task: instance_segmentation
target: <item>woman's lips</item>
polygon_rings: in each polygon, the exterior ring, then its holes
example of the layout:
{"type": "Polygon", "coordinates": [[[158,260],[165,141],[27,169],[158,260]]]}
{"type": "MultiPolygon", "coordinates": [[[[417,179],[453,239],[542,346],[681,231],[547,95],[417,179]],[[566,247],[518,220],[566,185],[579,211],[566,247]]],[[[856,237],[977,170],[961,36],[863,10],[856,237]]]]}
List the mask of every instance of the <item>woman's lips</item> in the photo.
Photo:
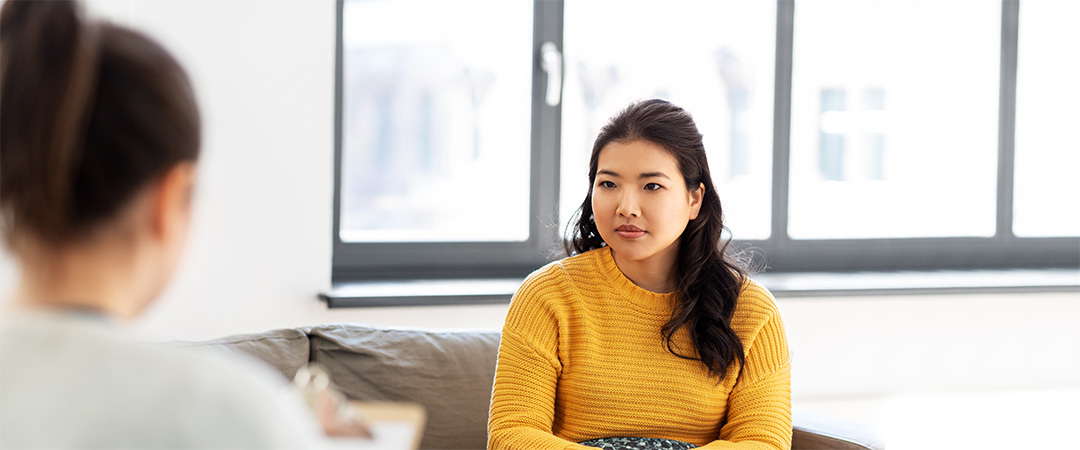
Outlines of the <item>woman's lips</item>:
{"type": "Polygon", "coordinates": [[[619,227],[615,230],[618,235],[624,239],[633,240],[641,237],[645,235],[646,231],[640,229],[635,226],[629,225],[625,225],[619,227]]]}

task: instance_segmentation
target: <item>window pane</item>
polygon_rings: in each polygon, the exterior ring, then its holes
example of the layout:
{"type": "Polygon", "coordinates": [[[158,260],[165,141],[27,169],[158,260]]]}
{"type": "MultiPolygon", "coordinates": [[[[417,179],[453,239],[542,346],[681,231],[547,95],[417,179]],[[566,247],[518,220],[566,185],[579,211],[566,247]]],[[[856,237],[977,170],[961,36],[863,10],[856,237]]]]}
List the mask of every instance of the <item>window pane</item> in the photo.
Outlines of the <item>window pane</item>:
{"type": "Polygon", "coordinates": [[[532,23],[532,2],[493,0],[430,1],[424,0],[347,0],[344,5],[343,25],[344,59],[342,146],[341,238],[347,242],[488,241],[523,241],[529,238],[532,23]]]}
{"type": "Polygon", "coordinates": [[[562,121],[560,215],[563,227],[588,193],[588,160],[596,135],[609,118],[633,101],[657,97],[671,101],[691,112],[704,138],[714,180],[724,206],[726,223],[736,239],[766,239],[770,232],[771,169],[776,10],[773,2],[722,2],[711,0],[657,2],[650,0],[612,2],[597,0],[576,0],[565,3],[564,48],[566,72],[563,98],[562,121]]]}
{"type": "Polygon", "coordinates": [[[1080,59],[1075,55],[1080,44],[1080,31],[1075,24],[1080,15],[1080,3],[1054,0],[1024,0],[1020,6],[1016,132],[1015,148],[1014,233],[1023,236],[1080,236],[1080,179],[1075,173],[1080,164],[1080,139],[1075,130],[1080,121],[1080,59]]]}
{"type": "Polygon", "coordinates": [[[789,233],[795,239],[991,236],[995,233],[997,139],[1001,2],[977,0],[894,1],[880,0],[804,0],[797,3],[795,14],[792,108],[789,233]]]}

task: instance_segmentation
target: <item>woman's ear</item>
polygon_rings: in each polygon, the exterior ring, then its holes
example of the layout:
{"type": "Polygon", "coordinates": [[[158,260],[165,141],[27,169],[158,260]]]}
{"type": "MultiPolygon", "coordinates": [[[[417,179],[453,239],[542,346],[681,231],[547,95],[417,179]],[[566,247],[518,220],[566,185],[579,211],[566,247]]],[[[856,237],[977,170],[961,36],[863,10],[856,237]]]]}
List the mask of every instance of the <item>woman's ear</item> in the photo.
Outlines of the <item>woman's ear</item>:
{"type": "Polygon", "coordinates": [[[152,228],[153,235],[158,239],[167,240],[175,239],[179,235],[186,236],[190,216],[195,177],[195,164],[191,162],[183,162],[175,165],[162,176],[152,188],[151,200],[152,228]]]}
{"type": "Polygon", "coordinates": [[[690,213],[689,220],[694,220],[698,217],[704,196],[705,188],[703,183],[699,183],[698,188],[689,192],[690,200],[690,213]]]}

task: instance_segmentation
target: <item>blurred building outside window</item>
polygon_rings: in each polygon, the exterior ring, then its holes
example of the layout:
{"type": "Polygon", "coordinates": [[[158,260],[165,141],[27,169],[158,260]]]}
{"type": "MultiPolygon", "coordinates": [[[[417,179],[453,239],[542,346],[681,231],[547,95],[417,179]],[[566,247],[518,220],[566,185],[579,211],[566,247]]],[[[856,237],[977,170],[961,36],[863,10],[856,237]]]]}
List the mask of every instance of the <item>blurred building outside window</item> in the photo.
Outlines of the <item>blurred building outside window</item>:
{"type": "Polygon", "coordinates": [[[885,0],[800,0],[795,14],[791,129],[790,234],[794,239],[823,239],[991,236],[995,233],[1001,4],[979,0],[955,0],[932,2],[900,2],[885,0]]]}
{"type": "Polygon", "coordinates": [[[438,1],[434,0],[351,0],[344,3],[344,68],[342,146],[341,239],[351,242],[525,241],[529,236],[530,147],[532,2],[489,0],[438,1]]]}

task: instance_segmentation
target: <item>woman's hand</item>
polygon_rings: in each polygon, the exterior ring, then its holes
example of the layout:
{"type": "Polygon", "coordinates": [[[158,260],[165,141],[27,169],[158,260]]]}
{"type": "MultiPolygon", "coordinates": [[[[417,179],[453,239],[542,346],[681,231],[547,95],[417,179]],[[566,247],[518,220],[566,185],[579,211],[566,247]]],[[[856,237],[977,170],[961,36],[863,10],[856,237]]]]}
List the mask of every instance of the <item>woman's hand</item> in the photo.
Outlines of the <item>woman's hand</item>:
{"type": "Polygon", "coordinates": [[[328,373],[320,366],[313,364],[299,368],[293,380],[293,384],[310,408],[327,436],[334,437],[371,438],[372,434],[357,409],[352,406],[344,395],[332,386],[328,373]]]}
{"type": "Polygon", "coordinates": [[[347,399],[338,392],[330,390],[324,390],[318,394],[316,401],[317,405],[315,409],[316,417],[327,436],[334,437],[365,438],[373,438],[370,430],[365,422],[358,412],[350,406],[347,399]]]}

